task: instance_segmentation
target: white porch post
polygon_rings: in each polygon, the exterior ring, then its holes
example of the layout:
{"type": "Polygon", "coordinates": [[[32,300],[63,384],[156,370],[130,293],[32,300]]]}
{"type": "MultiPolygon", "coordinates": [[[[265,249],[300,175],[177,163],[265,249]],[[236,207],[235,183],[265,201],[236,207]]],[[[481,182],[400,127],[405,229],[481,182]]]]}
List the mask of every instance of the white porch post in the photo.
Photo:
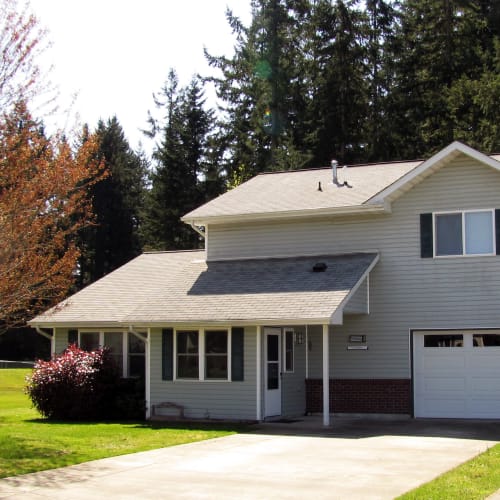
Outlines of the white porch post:
{"type": "Polygon", "coordinates": [[[261,400],[262,399],[261,394],[262,387],[261,386],[261,369],[262,371],[261,362],[261,326],[257,326],[256,335],[256,420],[259,421],[262,419],[261,400]]]}
{"type": "Polygon", "coordinates": [[[328,325],[324,323],[323,328],[322,336],[323,344],[323,389],[323,424],[325,427],[330,425],[330,419],[329,396],[329,340],[328,325]]]}

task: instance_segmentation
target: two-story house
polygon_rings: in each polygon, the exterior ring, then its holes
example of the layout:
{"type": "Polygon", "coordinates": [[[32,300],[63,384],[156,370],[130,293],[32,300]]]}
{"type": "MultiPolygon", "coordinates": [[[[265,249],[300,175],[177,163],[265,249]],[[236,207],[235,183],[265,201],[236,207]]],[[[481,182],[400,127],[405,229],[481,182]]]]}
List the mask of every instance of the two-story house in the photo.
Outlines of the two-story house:
{"type": "Polygon", "coordinates": [[[487,156],[457,141],[425,161],[387,163],[262,174],[184,216],[183,220],[206,238],[204,251],[145,253],[30,322],[41,333],[51,337],[53,352],[60,352],[72,341],[89,350],[103,344],[110,347],[125,376],[145,373],[148,416],[158,403],[167,402],[182,406],[187,417],[251,420],[319,413],[328,425],[330,413],[406,414],[421,417],[500,418],[500,156],[487,156]]]}

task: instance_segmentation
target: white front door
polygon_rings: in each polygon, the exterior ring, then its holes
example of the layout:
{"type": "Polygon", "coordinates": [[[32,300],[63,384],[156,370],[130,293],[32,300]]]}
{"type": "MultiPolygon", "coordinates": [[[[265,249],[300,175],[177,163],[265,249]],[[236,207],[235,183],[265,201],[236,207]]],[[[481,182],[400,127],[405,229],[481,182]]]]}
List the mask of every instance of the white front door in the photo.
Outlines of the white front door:
{"type": "Polygon", "coordinates": [[[266,328],[265,331],[265,417],[277,416],[281,415],[281,355],[281,329],[277,328],[266,328]]]}

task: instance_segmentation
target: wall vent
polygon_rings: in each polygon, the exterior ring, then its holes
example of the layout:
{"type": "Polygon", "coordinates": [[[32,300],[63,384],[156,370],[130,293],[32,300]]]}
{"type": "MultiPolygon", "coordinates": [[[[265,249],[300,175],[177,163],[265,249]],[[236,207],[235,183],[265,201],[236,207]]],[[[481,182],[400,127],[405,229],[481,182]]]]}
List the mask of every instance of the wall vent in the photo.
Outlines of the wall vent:
{"type": "Polygon", "coordinates": [[[323,262],[319,262],[315,264],[314,263],[313,269],[312,267],[313,272],[322,272],[326,271],[327,267],[327,264],[323,262]]]}

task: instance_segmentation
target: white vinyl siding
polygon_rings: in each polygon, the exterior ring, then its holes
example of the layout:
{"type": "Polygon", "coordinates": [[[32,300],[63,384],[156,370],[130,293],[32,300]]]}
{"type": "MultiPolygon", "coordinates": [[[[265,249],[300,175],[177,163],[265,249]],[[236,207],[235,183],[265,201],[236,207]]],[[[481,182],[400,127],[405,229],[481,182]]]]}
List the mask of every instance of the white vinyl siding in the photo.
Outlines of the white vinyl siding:
{"type": "MultiPolygon", "coordinates": [[[[250,224],[210,226],[209,259],[268,257],[288,255],[310,255],[333,254],[378,250],[381,258],[370,274],[370,315],[344,316],[344,324],[330,329],[331,375],[337,378],[410,378],[409,331],[413,328],[460,328],[493,327],[500,324],[500,258],[495,256],[478,256],[473,258],[443,259],[421,259],[420,254],[420,238],[419,217],[420,213],[471,211],[499,206],[500,174],[489,167],[479,165],[465,156],[460,156],[452,163],[433,174],[392,203],[392,213],[377,216],[332,218],[284,223],[250,224]],[[350,334],[366,335],[367,351],[346,351],[350,334]]],[[[311,377],[321,377],[321,343],[315,334],[311,332],[312,341],[309,364],[311,377]]]]}
{"type": "Polygon", "coordinates": [[[176,380],[170,381],[162,380],[162,333],[161,328],[151,328],[151,404],[157,404],[163,402],[172,402],[183,406],[186,418],[202,418],[248,420],[255,420],[256,416],[256,327],[246,327],[244,335],[244,381],[239,382],[214,380],[176,380]]]}
{"type": "Polygon", "coordinates": [[[58,328],[54,330],[55,338],[55,353],[59,354],[63,352],[68,346],[69,342],[68,341],[68,329],[66,328],[58,328]]]}
{"type": "Polygon", "coordinates": [[[306,399],[305,392],[305,380],[306,376],[305,369],[306,352],[307,346],[305,342],[305,326],[294,326],[290,328],[284,328],[285,333],[288,329],[293,330],[295,335],[291,335],[294,340],[293,351],[294,349],[294,361],[293,372],[283,372],[281,380],[282,386],[282,412],[283,416],[292,417],[304,416],[306,399]],[[296,340],[300,335],[304,342],[297,345],[296,340]]]}

